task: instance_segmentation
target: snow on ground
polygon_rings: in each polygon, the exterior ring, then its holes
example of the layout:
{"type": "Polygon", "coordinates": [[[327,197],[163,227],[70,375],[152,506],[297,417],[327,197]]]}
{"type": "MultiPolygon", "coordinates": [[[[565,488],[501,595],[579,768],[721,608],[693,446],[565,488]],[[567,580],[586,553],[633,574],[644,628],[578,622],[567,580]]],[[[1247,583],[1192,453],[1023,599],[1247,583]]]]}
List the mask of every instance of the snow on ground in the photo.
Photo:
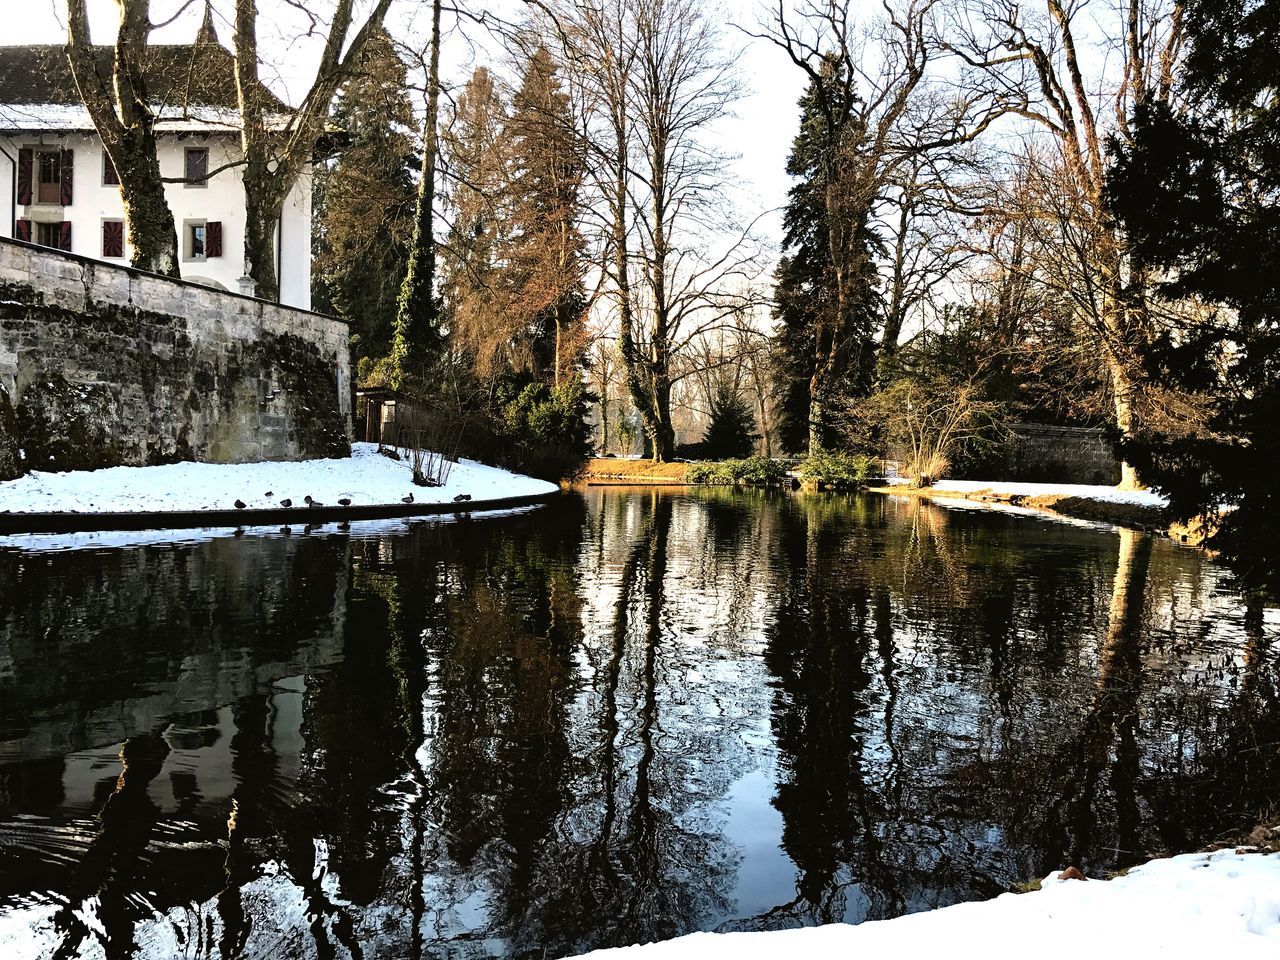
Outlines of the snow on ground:
{"type": "MultiPolygon", "coordinates": [[[[930,489],[938,492],[962,494],[969,494],[984,491],[999,495],[1024,496],[1055,496],[1074,497],[1105,502],[1162,508],[1167,506],[1167,499],[1158,493],[1147,491],[1123,491],[1111,486],[1075,484],[1010,482],[977,480],[938,480],[930,489]]],[[[887,482],[892,485],[900,485],[910,483],[906,478],[893,478],[887,482]]]]}
{"type": "Polygon", "coordinates": [[[1109,957],[1137,960],[1159,957],[1180,960],[1209,960],[1216,957],[1277,959],[1280,955],[1280,856],[1221,851],[1211,854],[1192,854],[1152,861],[1112,881],[1045,880],[1041,890],[854,926],[836,925],[766,933],[696,934],[658,944],[598,951],[585,955],[593,960],[753,960],[881,957],[1002,960],[1109,957]]]}
{"type": "Polygon", "coordinates": [[[33,472],[15,480],[0,483],[0,512],[148,512],[229,510],[238,498],[250,508],[278,508],[282,499],[291,499],[295,508],[307,508],[303,498],[308,495],[326,505],[334,506],[339,498],[351,498],[353,505],[397,504],[411,492],[417,503],[451,502],[457,494],[469,494],[477,507],[483,500],[544,494],[556,491],[556,485],[463,459],[454,465],[444,487],[433,488],[413,486],[410,462],[393,460],[378,454],[374,444],[356,443],[351,458],[242,464],[215,464],[186,462],[152,467],[117,467],[98,470],[57,473],[33,472]]]}

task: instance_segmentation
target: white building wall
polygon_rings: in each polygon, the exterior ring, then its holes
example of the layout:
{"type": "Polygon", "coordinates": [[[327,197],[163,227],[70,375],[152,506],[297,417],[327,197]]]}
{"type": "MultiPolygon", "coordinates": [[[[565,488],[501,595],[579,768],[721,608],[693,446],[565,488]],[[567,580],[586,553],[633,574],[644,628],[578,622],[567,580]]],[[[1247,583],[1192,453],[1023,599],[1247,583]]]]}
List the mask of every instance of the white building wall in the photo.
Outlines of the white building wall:
{"type": "Polygon", "coordinates": [[[312,176],[309,166],[289,192],[283,209],[278,237],[278,265],[281,302],[306,309],[311,309],[312,176]]]}
{"type": "MultiPolygon", "coordinates": [[[[0,192],[3,196],[0,236],[15,236],[14,219],[72,223],[72,253],[127,265],[131,252],[127,240],[123,258],[104,258],[102,244],[102,221],[123,218],[123,206],[117,185],[103,185],[103,150],[100,140],[92,135],[43,133],[0,136],[0,192]],[[16,207],[16,161],[20,147],[40,148],[61,147],[74,150],[73,196],[70,206],[37,203],[16,207]]],[[[203,187],[178,182],[166,183],[165,191],[179,234],[180,271],[183,279],[237,292],[244,269],[244,201],[240,167],[231,167],[212,176],[203,187]],[[223,225],[222,255],[201,260],[189,258],[185,230],[191,223],[218,221],[223,225]]],[[[309,171],[290,193],[284,208],[280,234],[281,303],[310,309],[311,184],[309,171]]],[[[189,147],[205,147],[209,150],[208,169],[212,171],[239,158],[238,135],[230,131],[210,133],[163,133],[158,136],[158,156],[162,177],[182,178],[185,170],[185,150],[189,147]]]]}

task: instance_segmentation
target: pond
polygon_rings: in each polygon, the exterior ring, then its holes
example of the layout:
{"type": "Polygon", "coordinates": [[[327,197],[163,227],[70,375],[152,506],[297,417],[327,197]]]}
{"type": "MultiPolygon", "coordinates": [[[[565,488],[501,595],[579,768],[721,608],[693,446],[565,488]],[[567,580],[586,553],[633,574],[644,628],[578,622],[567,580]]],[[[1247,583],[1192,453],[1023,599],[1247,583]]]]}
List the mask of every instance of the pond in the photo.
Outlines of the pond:
{"type": "Polygon", "coordinates": [[[1192,850],[1254,818],[1280,786],[1279,611],[1241,606],[1227,573],[1196,552],[1139,533],[894,497],[701,490],[593,490],[520,515],[356,527],[149,538],[69,550],[62,539],[0,545],[0,948],[2,956],[555,957],[704,930],[754,930],[883,918],[992,895],[1072,862],[1097,875],[1161,853],[1192,850]]]}

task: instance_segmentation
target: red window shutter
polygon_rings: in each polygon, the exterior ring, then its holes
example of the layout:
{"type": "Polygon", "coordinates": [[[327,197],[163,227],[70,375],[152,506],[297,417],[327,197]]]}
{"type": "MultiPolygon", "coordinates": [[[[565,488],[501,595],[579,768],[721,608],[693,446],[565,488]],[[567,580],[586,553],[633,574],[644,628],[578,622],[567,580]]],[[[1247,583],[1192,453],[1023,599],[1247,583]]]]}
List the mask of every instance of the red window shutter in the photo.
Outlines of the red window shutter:
{"type": "Polygon", "coordinates": [[[21,148],[19,152],[19,156],[17,176],[17,205],[29,205],[32,200],[33,178],[33,151],[28,148],[21,148]]]}
{"type": "Polygon", "coordinates": [[[60,164],[61,168],[60,175],[60,185],[61,189],[60,200],[62,206],[72,205],[73,200],[73,165],[74,151],[64,148],[61,152],[60,164]]]}
{"type": "Polygon", "coordinates": [[[32,238],[32,221],[28,219],[18,219],[16,222],[16,238],[23,241],[31,242],[32,238]]]}
{"type": "Polygon", "coordinates": [[[122,258],[124,254],[124,230],[123,223],[119,221],[107,221],[102,224],[103,231],[102,256],[112,258],[122,258]]]}
{"type": "Polygon", "coordinates": [[[68,221],[64,221],[60,223],[59,238],[59,249],[67,252],[71,252],[72,235],[72,224],[68,221]]]}
{"type": "Polygon", "coordinates": [[[222,247],[223,239],[222,221],[209,221],[206,223],[205,252],[206,258],[219,257],[223,255],[222,247]]]}
{"type": "Polygon", "coordinates": [[[118,172],[115,167],[107,151],[104,148],[103,155],[103,181],[104,185],[119,185],[120,183],[118,172]]]}

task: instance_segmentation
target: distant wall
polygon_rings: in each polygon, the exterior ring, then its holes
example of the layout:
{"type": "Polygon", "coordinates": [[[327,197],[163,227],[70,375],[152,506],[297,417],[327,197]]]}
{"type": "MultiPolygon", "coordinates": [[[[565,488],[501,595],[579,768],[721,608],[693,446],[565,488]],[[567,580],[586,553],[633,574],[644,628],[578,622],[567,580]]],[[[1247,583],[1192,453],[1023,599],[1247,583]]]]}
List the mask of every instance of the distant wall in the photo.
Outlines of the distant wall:
{"type": "Polygon", "coordinates": [[[1012,426],[1013,436],[1008,448],[1008,479],[1020,481],[1097,484],[1113,485],[1120,481],[1120,468],[1110,444],[1101,429],[1057,426],[1044,424],[1025,423],[1012,426]]]}
{"type": "Polygon", "coordinates": [[[0,478],[16,447],[25,453],[20,467],[50,470],[81,469],[178,461],[243,462],[347,455],[350,435],[350,366],[347,325],[336,319],[6,239],[0,239],[0,478]]]}

